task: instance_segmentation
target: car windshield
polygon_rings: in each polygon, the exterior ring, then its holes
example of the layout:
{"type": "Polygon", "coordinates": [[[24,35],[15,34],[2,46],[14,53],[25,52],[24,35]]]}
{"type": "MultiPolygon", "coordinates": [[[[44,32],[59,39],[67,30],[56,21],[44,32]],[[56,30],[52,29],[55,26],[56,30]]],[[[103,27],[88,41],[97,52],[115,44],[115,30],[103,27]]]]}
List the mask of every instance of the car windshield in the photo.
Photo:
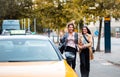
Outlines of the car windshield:
{"type": "Polygon", "coordinates": [[[12,62],[16,61],[14,62],[18,61],[17,62],[21,61],[19,62],[26,61],[50,61],[59,60],[59,58],[55,50],[50,42],[51,41],[43,40],[39,40],[33,39],[35,40],[31,39],[11,39],[7,40],[3,39],[5,40],[0,40],[0,62],[12,62]]]}

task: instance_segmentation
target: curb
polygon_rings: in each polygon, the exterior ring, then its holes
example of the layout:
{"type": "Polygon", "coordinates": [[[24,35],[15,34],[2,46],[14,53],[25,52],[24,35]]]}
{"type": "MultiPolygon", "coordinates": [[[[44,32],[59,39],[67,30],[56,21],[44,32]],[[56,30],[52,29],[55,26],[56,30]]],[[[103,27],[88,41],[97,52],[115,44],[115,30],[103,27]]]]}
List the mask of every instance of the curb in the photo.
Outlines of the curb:
{"type": "Polygon", "coordinates": [[[110,60],[110,56],[108,59],[108,55],[106,58],[104,54],[112,54],[110,53],[104,53],[104,51],[97,51],[96,54],[100,54],[100,57],[103,57],[101,58],[112,64],[116,66],[120,67],[120,62],[118,61],[115,62],[113,58],[113,60],[110,60]],[[102,55],[104,56],[101,56],[102,55]]]}
{"type": "Polygon", "coordinates": [[[109,63],[111,63],[116,66],[120,67],[120,64],[115,62],[111,61],[108,60],[109,63]]]}

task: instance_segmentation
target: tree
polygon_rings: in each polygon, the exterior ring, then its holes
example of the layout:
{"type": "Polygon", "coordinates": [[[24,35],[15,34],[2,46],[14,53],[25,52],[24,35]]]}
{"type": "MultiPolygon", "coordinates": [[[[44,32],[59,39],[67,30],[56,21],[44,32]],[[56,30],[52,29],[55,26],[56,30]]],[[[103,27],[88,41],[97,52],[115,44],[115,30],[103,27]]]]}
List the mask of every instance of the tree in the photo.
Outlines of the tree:
{"type": "MultiPolygon", "coordinates": [[[[119,3],[120,5],[120,0],[96,0],[96,3],[99,4],[99,5],[96,12],[97,12],[98,15],[96,16],[99,16],[100,25],[99,30],[98,42],[96,50],[99,51],[100,51],[100,41],[101,33],[102,23],[103,17],[109,17],[107,16],[112,17],[114,17],[114,13],[113,13],[115,10],[120,11],[120,9],[117,7],[120,7],[119,3]]],[[[116,15],[120,15],[120,14],[116,14],[116,15]]]]}
{"type": "Polygon", "coordinates": [[[85,19],[87,16],[87,19],[86,20],[90,22],[91,21],[95,22],[97,18],[98,19],[99,19],[100,22],[99,27],[99,33],[97,46],[96,50],[99,51],[100,51],[100,40],[101,36],[102,22],[104,17],[109,17],[107,16],[114,17],[118,18],[120,15],[119,10],[120,12],[119,6],[120,8],[120,0],[85,0],[83,1],[82,2],[82,6],[86,6],[88,8],[86,9],[88,10],[84,11],[85,19]]]}
{"type": "Polygon", "coordinates": [[[0,18],[3,19],[16,19],[24,17],[29,17],[31,15],[32,11],[32,4],[33,6],[32,0],[0,0],[0,12],[1,10],[0,18]]]}

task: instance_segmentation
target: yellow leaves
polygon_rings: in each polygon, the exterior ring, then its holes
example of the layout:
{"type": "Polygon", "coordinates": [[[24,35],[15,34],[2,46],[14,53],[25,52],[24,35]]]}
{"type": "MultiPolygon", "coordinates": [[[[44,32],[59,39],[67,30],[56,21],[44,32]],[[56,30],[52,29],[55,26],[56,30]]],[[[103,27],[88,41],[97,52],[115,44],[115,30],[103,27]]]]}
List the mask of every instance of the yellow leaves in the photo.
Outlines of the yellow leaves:
{"type": "Polygon", "coordinates": [[[120,0],[115,0],[115,3],[120,3],[120,0]]]}
{"type": "Polygon", "coordinates": [[[116,17],[120,15],[120,12],[118,8],[120,7],[120,0],[94,0],[96,1],[92,0],[70,0],[65,3],[63,3],[58,0],[36,0],[38,4],[38,6],[41,11],[41,9],[43,10],[39,13],[40,15],[38,16],[40,16],[44,24],[47,22],[48,23],[52,23],[50,22],[57,24],[62,25],[66,23],[71,20],[79,21],[84,19],[85,16],[85,20],[87,24],[88,23],[92,21],[94,21],[95,22],[98,18],[98,16],[104,17],[105,16],[112,15],[116,16],[116,17]],[[91,7],[97,7],[94,9],[88,9],[91,7]],[[55,5],[56,2],[57,8],[55,5]],[[115,5],[114,3],[115,1],[115,5]],[[117,8],[115,7],[117,6],[117,8]],[[59,4],[61,5],[58,5],[59,4]],[[116,8],[116,11],[115,9],[116,8]]]}
{"type": "Polygon", "coordinates": [[[118,18],[120,17],[120,10],[114,10],[112,14],[113,17],[118,18]]]}

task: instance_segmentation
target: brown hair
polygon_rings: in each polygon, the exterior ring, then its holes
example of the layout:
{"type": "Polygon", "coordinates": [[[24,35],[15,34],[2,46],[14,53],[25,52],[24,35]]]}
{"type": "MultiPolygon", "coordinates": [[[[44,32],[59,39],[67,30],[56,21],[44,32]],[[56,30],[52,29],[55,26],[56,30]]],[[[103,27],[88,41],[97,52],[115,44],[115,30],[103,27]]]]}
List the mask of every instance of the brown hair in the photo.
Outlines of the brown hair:
{"type": "MultiPolygon", "coordinates": [[[[87,33],[90,34],[91,34],[91,33],[90,29],[86,26],[84,26],[83,25],[82,31],[83,29],[84,28],[88,29],[87,30],[87,33]]],[[[83,31],[82,32],[82,34],[84,34],[83,31]]]]}
{"type": "Polygon", "coordinates": [[[70,25],[72,25],[74,30],[75,28],[75,27],[74,23],[69,23],[68,25],[67,23],[67,27],[68,29],[70,25]]]}

